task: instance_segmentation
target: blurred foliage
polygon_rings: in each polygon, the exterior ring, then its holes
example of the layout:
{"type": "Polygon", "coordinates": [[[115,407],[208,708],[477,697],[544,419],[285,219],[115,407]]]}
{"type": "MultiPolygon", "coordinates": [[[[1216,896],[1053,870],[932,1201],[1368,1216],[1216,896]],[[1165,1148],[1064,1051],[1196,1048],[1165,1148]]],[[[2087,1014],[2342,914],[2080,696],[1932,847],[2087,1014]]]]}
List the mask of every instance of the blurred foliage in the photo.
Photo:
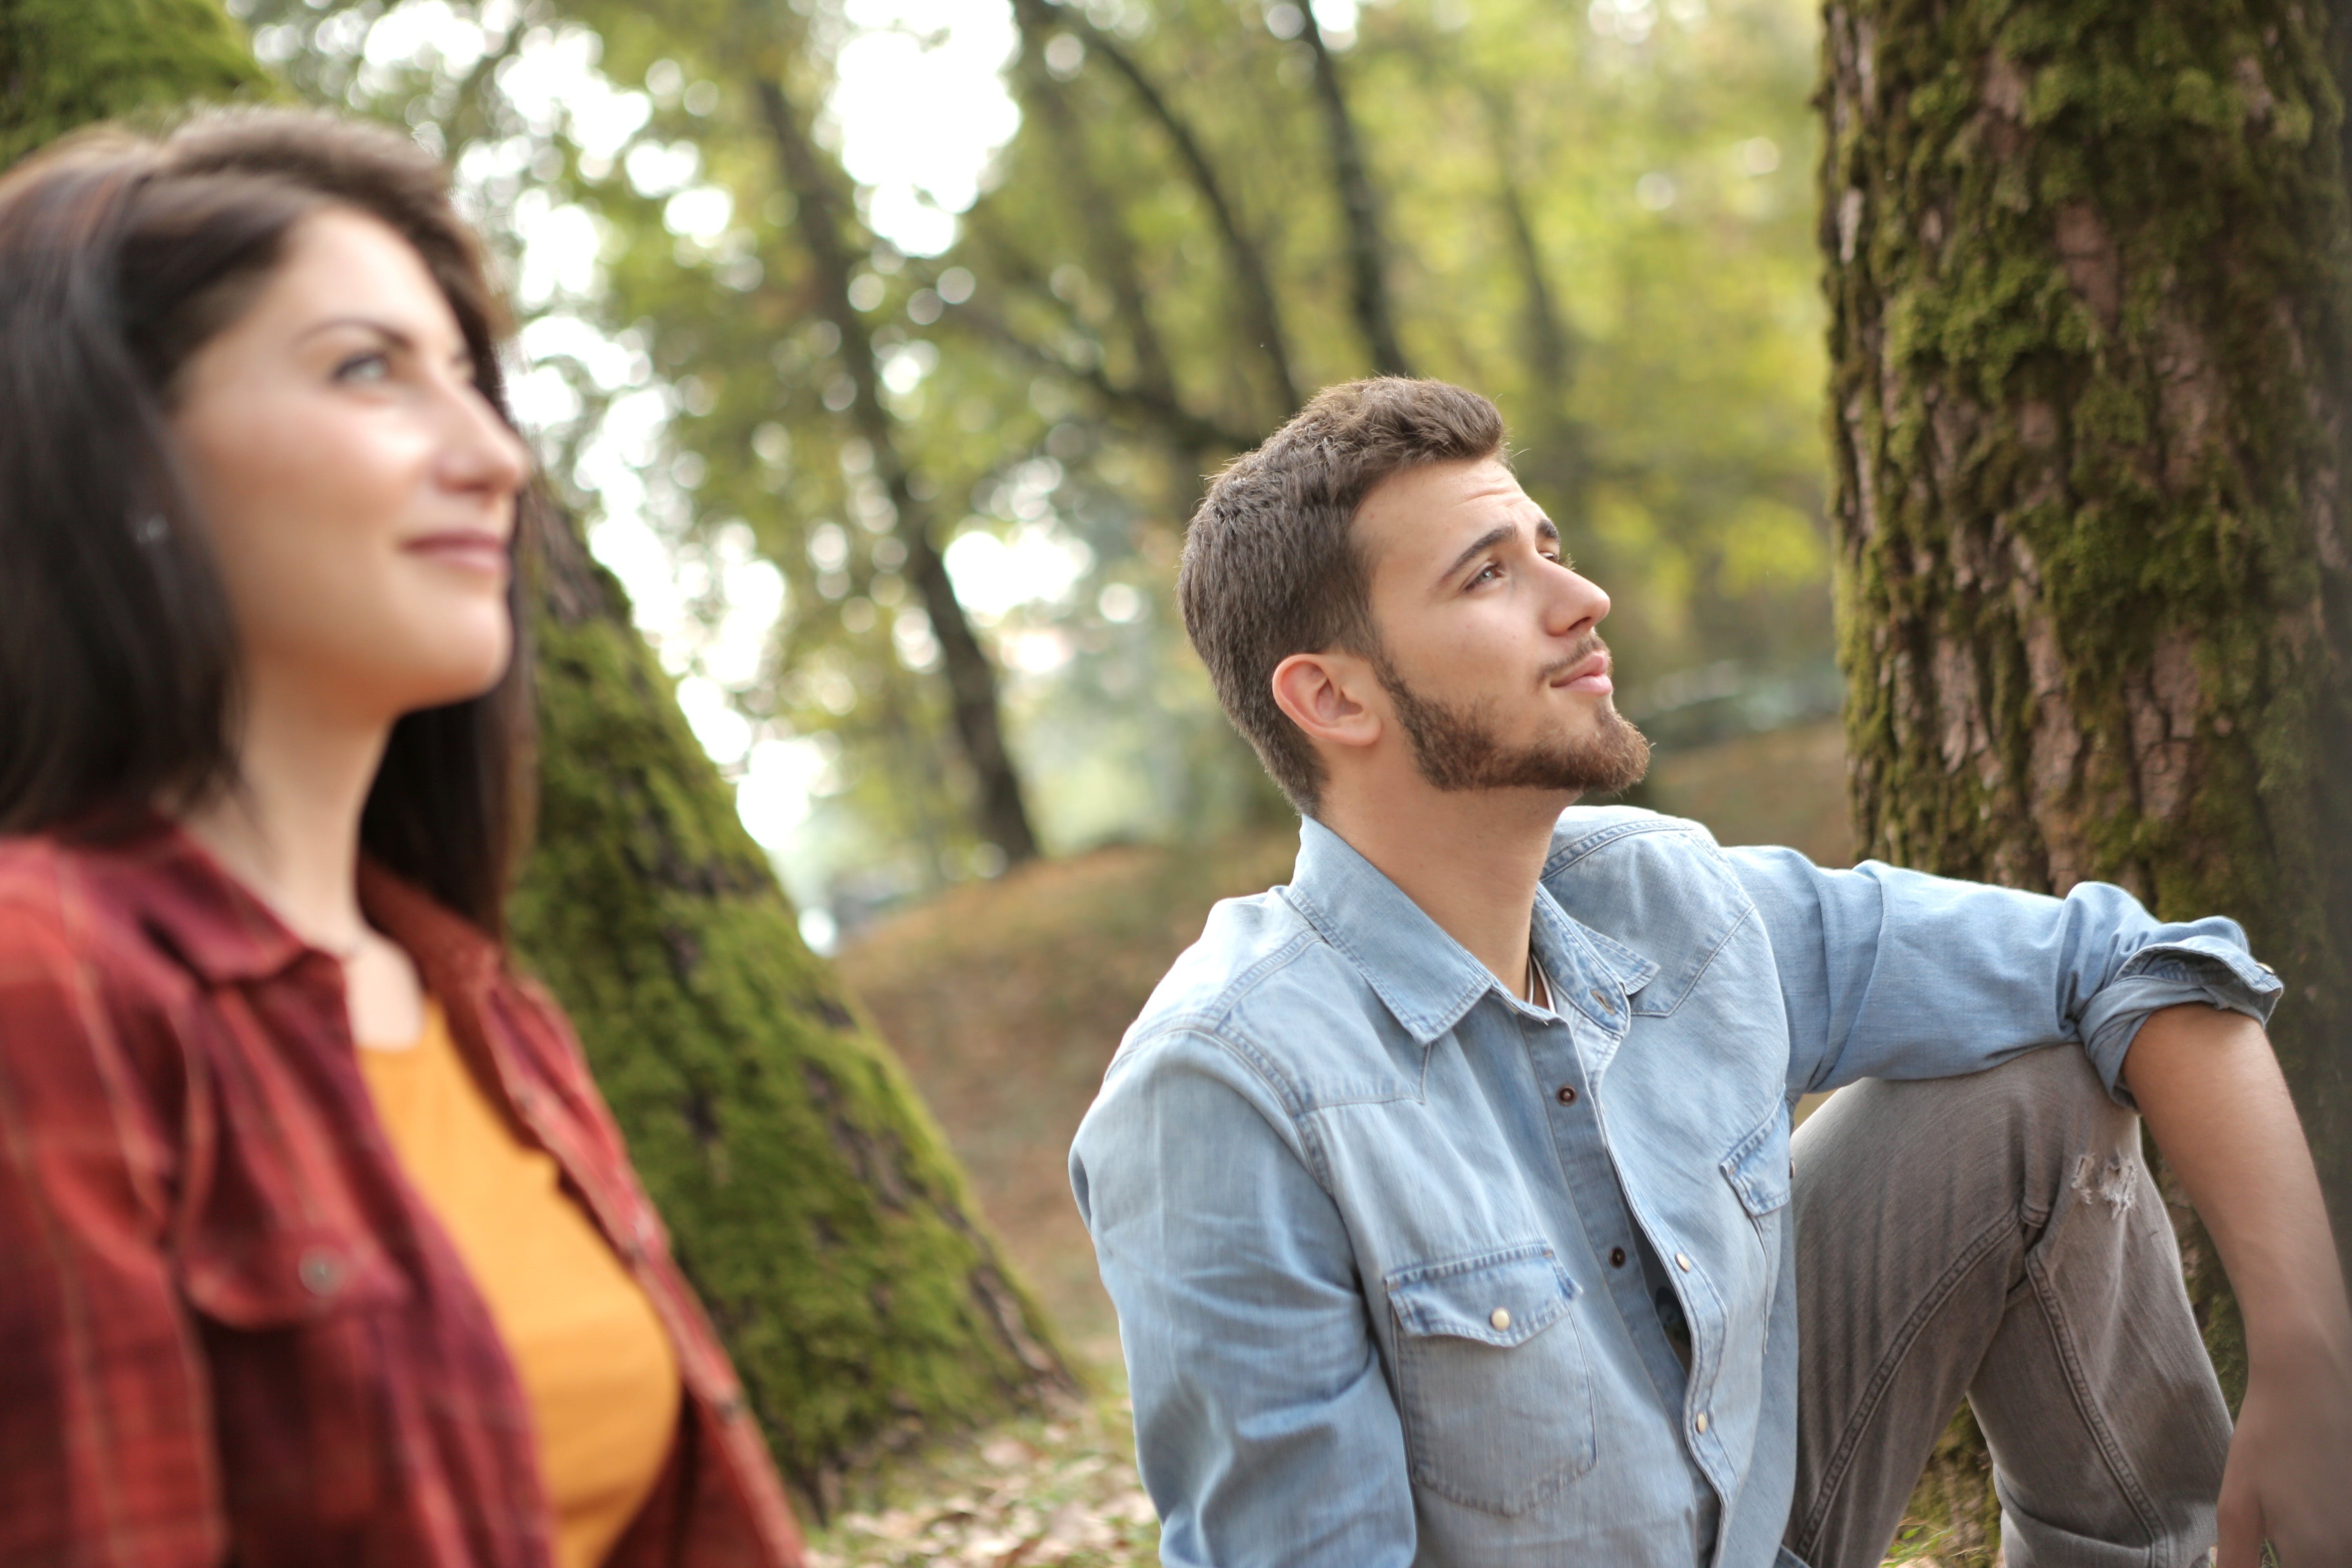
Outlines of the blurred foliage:
{"type": "MultiPolygon", "coordinates": [[[[950,725],[939,643],[903,573],[909,550],[846,410],[854,386],[837,329],[821,320],[761,97],[771,81],[803,110],[826,102],[841,51],[890,16],[1001,12],[899,0],[242,0],[261,53],[310,96],[402,118],[456,160],[477,210],[513,256],[530,368],[520,385],[554,471],[589,521],[639,519],[679,562],[681,591],[707,626],[782,601],[762,659],[717,632],[670,637],[663,650],[719,761],[740,768],[753,740],[800,737],[822,801],[786,859],[799,893],[852,908],[992,868],[950,725]]],[[[870,326],[897,447],[956,567],[1008,541],[1035,597],[965,604],[995,652],[1032,810],[1048,847],[1214,833],[1280,812],[1185,647],[1170,593],[1183,524],[1205,474],[1287,416],[1295,397],[1374,363],[1352,308],[1349,237],[1305,12],[1256,0],[1022,0],[1018,50],[1004,69],[1021,120],[944,254],[908,258],[866,232],[854,296],[870,326]]],[[[1376,200],[1389,300],[1411,366],[1487,391],[1510,418],[1521,473],[1619,606],[1611,623],[1628,710],[1679,734],[1742,727],[1814,701],[1831,646],[1818,403],[1822,371],[1809,184],[1815,15],[1802,0],[1387,1],[1320,29],[1376,200]]],[[[591,532],[607,560],[646,535],[633,522],[591,532]]]]}

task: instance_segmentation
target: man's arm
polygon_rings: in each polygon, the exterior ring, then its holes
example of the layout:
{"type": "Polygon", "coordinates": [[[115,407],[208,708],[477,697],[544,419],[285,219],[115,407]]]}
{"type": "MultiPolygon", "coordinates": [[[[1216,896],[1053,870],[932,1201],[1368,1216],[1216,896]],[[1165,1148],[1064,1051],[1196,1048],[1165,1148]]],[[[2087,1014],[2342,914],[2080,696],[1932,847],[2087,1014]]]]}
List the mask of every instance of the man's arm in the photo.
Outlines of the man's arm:
{"type": "Polygon", "coordinates": [[[1416,1532],[1401,1424],[1382,1373],[1345,1226],[1287,1133],[1289,1119],[1267,1088],[1213,1041],[1180,1035],[1151,1043],[1117,1061],[1071,1152],[1072,1185],[1118,1311],[1134,1409],[1139,1467],[1163,1521],[1162,1561],[1172,1568],[1403,1568],[1415,1558],[1416,1532]]]}
{"type": "Polygon", "coordinates": [[[2067,1041],[2081,1045],[2116,1099],[2131,1103],[2119,1077],[2123,1057],[2142,1022],[2159,1008],[2196,1001],[2265,1020],[2282,988],[2248,953],[2241,928],[2227,919],[2160,923],[2120,887],[2085,881],[2058,899],[1868,862],[1849,871],[1821,868],[1792,849],[1739,848],[1725,851],[1771,941],[1790,1035],[1790,1093],[1831,1089],[1863,1078],[1927,1079],[1978,1072],[2039,1047],[2067,1041]]]}
{"type": "Polygon", "coordinates": [[[2256,1568],[2264,1538],[2277,1549],[2285,1568],[2329,1568],[2352,1561],[2352,1316],[2311,1156],[2267,1038],[2259,1024],[2232,1013],[2192,1005],[2168,1007],[2150,1016],[2128,1047],[2122,1072],[2150,1131],[2211,1235],[2236,1295],[2245,1328],[2250,1376],[2221,1497],[2221,1568],[2256,1568]]]}

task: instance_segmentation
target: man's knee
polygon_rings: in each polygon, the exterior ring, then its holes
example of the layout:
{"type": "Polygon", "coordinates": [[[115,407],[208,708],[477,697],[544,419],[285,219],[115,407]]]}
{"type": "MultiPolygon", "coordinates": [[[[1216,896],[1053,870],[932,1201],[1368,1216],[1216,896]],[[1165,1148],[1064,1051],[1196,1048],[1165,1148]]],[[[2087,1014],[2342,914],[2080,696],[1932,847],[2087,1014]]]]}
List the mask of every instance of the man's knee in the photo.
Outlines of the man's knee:
{"type": "Polygon", "coordinates": [[[2114,1101],[2082,1050],[2071,1044],[2037,1050],[1974,1075],[1930,1080],[1864,1080],[1840,1091],[1799,1134],[1796,1158],[1801,1198],[1809,1173],[1835,1184],[1871,1179],[1908,1181],[1896,1173],[1914,1160],[1931,1159],[1947,1182],[1967,1171],[2001,1189],[2029,1210],[2047,1211],[2079,1188],[2087,1199],[2124,1209],[2136,1201],[2138,1173],[2137,1116],[2114,1101]]]}

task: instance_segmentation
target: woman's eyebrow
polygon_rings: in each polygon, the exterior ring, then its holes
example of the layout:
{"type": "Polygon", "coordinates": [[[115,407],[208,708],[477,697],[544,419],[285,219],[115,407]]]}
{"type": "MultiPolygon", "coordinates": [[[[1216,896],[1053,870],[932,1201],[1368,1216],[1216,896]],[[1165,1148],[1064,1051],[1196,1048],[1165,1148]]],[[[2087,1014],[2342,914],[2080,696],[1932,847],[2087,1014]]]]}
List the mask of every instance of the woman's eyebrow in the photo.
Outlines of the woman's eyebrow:
{"type": "MultiPolygon", "coordinates": [[[[420,344],[415,333],[381,319],[352,315],[328,318],[312,323],[296,335],[299,341],[338,329],[354,328],[369,331],[389,342],[394,346],[410,353],[419,352],[420,344]]],[[[454,357],[470,357],[461,343],[454,357]]]]}

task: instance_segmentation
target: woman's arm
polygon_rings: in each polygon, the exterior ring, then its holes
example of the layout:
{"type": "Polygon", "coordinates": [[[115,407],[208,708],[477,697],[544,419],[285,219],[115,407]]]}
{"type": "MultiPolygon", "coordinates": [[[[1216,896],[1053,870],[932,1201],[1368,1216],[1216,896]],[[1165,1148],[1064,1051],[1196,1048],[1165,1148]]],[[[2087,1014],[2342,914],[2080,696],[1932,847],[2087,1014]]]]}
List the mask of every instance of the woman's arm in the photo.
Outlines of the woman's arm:
{"type": "Polygon", "coordinates": [[[2247,1340],[2250,1378],[2221,1495],[2221,1568],[2255,1568],[2264,1538],[2277,1549],[2284,1568],[2330,1568],[2352,1557],[2352,1324],[2343,1276],[2305,1136],[2263,1028],[2242,1015],[2189,1004],[2158,1010],[2140,1028],[2123,1063],[2123,1076],[2160,1149],[2210,1233],[2239,1301],[2247,1340]]]}
{"type": "Polygon", "coordinates": [[[164,1568],[220,1563],[227,1550],[203,1359],[159,1243],[163,1216],[155,1160],[140,1157],[141,1110],[129,1100],[134,1081],[89,975],[55,924],[37,912],[0,906],[0,1562],[72,1563],[79,1568],[164,1568]]]}

